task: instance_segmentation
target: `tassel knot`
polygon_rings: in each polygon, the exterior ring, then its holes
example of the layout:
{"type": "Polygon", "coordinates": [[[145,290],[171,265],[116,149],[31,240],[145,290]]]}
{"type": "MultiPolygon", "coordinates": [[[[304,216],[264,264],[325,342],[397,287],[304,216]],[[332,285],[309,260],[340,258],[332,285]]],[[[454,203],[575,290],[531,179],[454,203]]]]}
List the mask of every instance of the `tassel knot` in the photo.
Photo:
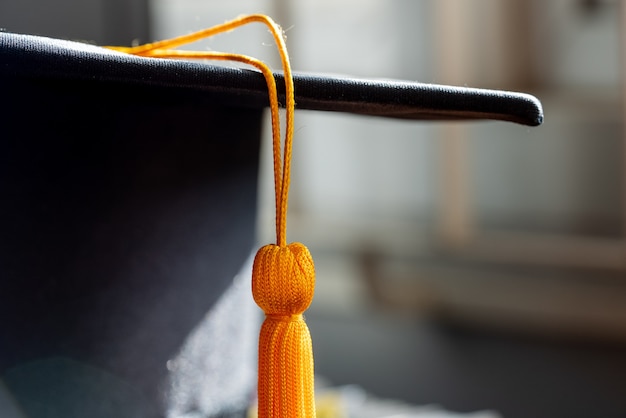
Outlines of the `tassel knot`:
{"type": "Polygon", "coordinates": [[[258,250],[253,264],[252,289],[254,300],[267,315],[278,316],[289,316],[303,313],[309,306],[313,298],[315,281],[314,263],[309,251],[305,246],[299,243],[292,243],[284,247],[272,244],[264,246],[258,250]]]}

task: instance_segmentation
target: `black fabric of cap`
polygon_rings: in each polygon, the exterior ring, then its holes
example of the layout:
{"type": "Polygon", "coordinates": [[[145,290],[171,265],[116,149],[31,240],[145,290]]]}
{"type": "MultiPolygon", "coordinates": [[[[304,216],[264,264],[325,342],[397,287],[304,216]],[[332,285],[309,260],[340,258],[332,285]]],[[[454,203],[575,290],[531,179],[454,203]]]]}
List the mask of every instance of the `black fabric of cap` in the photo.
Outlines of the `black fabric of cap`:
{"type": "MultiPolygon", "coordinates": [[[[263,77],[256,71],[224,67],[200,62],[136,57],[87,44],[19,34],[0,33],[0,73],[34,77],[69,78],[77,82],[83,81],[126,83],[189,89],[205,96],[206,100],[214,100],[226,105],[245,107],[262,107],[267,105],[267,89],[263,77]]],[[[294,76],[297,109],[337,111],[368,115],[421,120],[474,119],[487,119],[508,121],[533,126],[541,124],[544,118],[540,102],[533,96],[522,93],[401,81],[364,79],[324,75],[296,74],[294,76]]],[[[279,81],[279,93],[284,94],[284,84],[279,81]]]]}

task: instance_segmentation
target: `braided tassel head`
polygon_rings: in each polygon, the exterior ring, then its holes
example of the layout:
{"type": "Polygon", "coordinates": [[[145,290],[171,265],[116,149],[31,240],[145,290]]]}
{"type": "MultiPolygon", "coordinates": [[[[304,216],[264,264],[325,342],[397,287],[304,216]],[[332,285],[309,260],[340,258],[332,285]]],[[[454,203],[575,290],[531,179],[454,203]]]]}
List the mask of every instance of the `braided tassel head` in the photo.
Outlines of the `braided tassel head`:
{"type": "Polygon", "coordinates": [[[315,279],[314,264],[308,249],[300,243],[293,243],[286,246],[266,245],[258,251],[253,264],[252,289],[254,299],[267,315],[261,328],[259,344],[258,418],[315,418],[314,389],[314,370],[311,339],[309,331],[302,314],[309,306],[313,298],[315,279]]]}
{"type": "Polygon", "coordinates": [[[288,316],[301,314],[307,309],[313,299],[315,280],[315,273],[313,260],[308,250],[302,243],[292,243],[284,247],[272,244],[260,248],[255,258],[253,266],[252,290],[255,303],[268,315],[288,316]]]}

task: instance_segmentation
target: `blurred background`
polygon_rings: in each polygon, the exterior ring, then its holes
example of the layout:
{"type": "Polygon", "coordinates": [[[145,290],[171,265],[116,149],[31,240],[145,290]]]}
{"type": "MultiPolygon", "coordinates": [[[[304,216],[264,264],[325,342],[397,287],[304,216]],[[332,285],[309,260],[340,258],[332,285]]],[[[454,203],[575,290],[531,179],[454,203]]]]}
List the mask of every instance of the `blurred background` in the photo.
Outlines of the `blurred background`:
{"type": "MultiPolygon", "coordinates": [[[[317,296],[307,316],[314,340],[317,372],[335,385],[358,384],[375,395],[420,404],[438,404],[453,411],[496,410],[504,417],[623,417],[626,413],[626,288],[624,84],[626,10],[618,0],[347,0],[236,0],[227,2],[192,0],[1,0],[0,25],[7,30],[107,44],[132,44],[178,35],[217,24],[240,14],[260,12],[273,16],[285,28],[294,70],[530,92],[543,102],[546,119],[543,127],[529,128],[501,122],[421,123],[306,111],[297,113],[289,229],[290,239],[307,243],[315,258],[318,275],[317,296]]],[[[276,65],[278,61],[271,38],[264,28],[254,26],[210,39],[195,47],[252,54],[276,65]]],[[[272,174],[265,168],[260,178],[259,242],[272,241],[272,174]]],[[[268,139],[262,163],[269,164],[268,139]]]]}

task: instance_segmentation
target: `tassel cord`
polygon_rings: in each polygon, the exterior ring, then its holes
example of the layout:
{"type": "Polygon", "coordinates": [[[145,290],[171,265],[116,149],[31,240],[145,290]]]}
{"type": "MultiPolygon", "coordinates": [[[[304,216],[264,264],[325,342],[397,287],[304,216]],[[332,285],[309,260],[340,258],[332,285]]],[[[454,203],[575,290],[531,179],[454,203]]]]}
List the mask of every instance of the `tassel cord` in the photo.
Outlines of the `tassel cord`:
{"type": "MultiPolygon", "coordinates": [[[[132,47],[107,47],[114,50],[144,57],[177,58],[202,58],[237,61],[254,66],[260,70],[268,81],[267,72],[272,72],[263,62],[243,55],[214,52],[199,52],[174,50],[173,48],[195,42],[214,35],[231,31],[241,26],[256,22],[261,23],[267,26],[273,37],[278,50],[284,75],[286,99],[285,134],[285,141],[281,168],[281,159],[280,140],[273,139],[274,178],[276,201],[276,227],[277,245],[286,246],[286,219],[288,203],[288,192],[290,184],[290,170],[292,150],[292,141],[294,129],[293,118],[295,106],[293,79],[286,45],[282,29],[268,16],[260,14],[253,14],[240,17],[216,26],[174,38],[132,47]]],[[[278,106],[270,103],[270,108],[272,115],[272,130],[280,136],[279,123],[276,122],[278,117],[278,106]]],[[[271,94],[276,92],[276,86],[272,75],[272,83],[268,82],[268,90],[271,94]]]]}

